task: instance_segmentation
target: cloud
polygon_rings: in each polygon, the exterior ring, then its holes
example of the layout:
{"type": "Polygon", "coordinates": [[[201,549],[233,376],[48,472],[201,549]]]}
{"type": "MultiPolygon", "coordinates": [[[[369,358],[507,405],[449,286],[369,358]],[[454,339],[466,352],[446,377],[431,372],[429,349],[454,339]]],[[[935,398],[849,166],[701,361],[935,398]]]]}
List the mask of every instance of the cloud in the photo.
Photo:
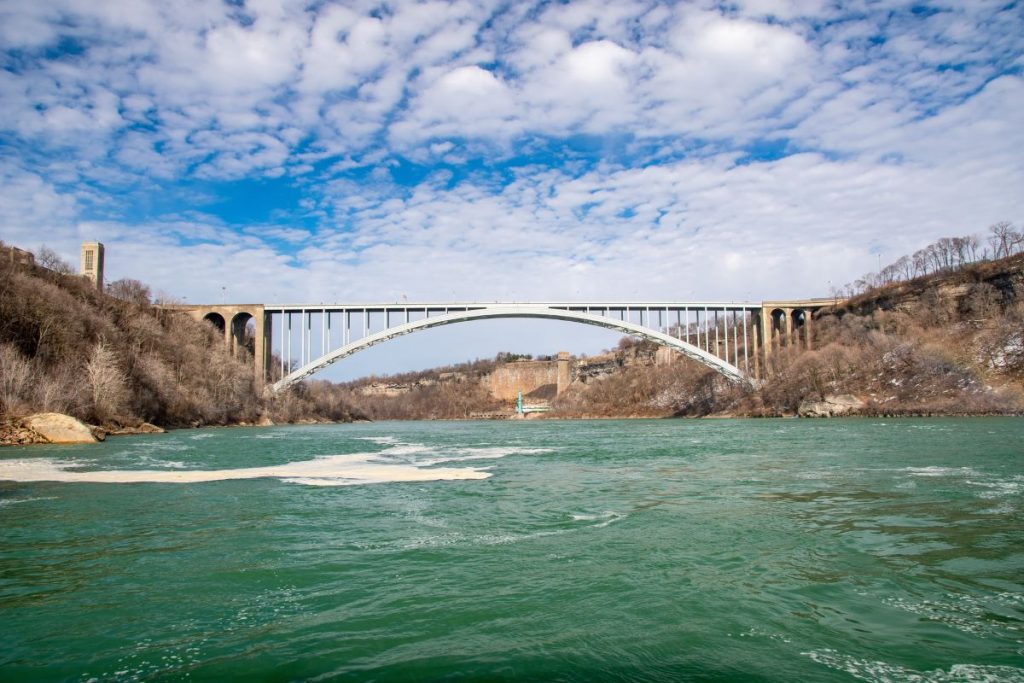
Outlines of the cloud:
{"type": "Polygon", "coordinates": [[[0,238],[29,246],[44,241],[72,258],[82,238],[105,240],[112,275],[134,277],[194,301],[230,295],[259,300],[450,298],[748,298],[819,294],[876,266],[879,251],[894,258],[940,236],[978,232],[994,220],[1022,220],[1024,80],[1021,76],[1024,19],[1016,6],[990,2],[839,6],[822,0],[739,0],[733,3],[574,2],[556,3],[441,2],[245,3],[56,0],[4,5],[0,19],[4,66],[0,73],[0,238]]]}

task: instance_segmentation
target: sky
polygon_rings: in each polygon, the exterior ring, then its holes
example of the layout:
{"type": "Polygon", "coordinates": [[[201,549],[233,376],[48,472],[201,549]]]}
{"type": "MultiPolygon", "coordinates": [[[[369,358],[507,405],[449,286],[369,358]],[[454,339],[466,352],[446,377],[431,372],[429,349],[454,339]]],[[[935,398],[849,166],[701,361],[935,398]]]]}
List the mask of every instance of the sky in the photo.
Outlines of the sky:
{"type": "MultiPolygon", "coordinates": [[[[0,0],[0,240],[33,250],[45,244],[76,264],[79,243],[99,239],[107,248],[107,279],[135,278],[162,295],[189,302],[323,302],[551,300],[743,300],[819,296],[940,237],[981,233],[998,220],[1024,223],[1024,5],[1011,1],[888,2],[807,0],[487,2],[363,2],[0,0]]],[[[571,324],[498,321],[467,324],[412,335],[342,361],[333,378],[393,372],[512,350],[531,353],[590,352],[614,345],[617,335],[571,324]]]]}

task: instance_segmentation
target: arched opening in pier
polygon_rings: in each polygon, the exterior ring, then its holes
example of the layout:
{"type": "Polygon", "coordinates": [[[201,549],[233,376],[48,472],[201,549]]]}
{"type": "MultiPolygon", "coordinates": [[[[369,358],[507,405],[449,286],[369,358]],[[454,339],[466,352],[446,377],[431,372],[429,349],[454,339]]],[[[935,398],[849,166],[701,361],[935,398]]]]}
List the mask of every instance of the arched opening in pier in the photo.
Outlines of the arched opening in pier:
{"type": "Polygon", "coordinates": [[[802,309],[794,309],[791,314],[793,336],[796,343],[803,344],[809,348],[809,332],[810,334],[809,319],[810,313],[802,309]]]}
{"type": "Polygon", "coordinates": [[[799,330],[805,326],[807,319],[807,313],[802,309],[794,309],[791,315],[794,330],[799,330]]]}
{"type": "Polygon", "coordinates": [[[225,332],[226,324],[224,317],[218,313],[214,312],[209,312],[203,318],[203,320],[211,324],[222,334],[225,332]]]}
{"type": "Polygon", "coordinates": [[[780,340],[785,336],[786,330],[786,313],[781,309],[776,308],[771,311],[770,315],[771,331],[771,340],[780,340]]]}
{"type": "Polygon", "coordinates": [[[249,312],[239,312],[232,318],[231,327],[231,344],[232,352],[237,356],[244,353],[251,357],[255,352],[255,346],[256,324],[255,319],[249,312]]]}

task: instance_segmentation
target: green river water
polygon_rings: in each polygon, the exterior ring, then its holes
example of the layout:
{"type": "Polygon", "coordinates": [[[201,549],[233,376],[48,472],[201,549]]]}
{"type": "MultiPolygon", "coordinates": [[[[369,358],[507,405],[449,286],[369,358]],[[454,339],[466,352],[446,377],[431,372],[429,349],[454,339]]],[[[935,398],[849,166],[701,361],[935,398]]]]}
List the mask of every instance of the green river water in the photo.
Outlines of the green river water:
{"type": "Polygon", "coordinates": [[[98,446],[17,448],[0,451],[0,681],[174,680],[957,681],[1024,681],[1024,419],[976,419],[432,422],[196,430],[112,439],[98,446]]]}

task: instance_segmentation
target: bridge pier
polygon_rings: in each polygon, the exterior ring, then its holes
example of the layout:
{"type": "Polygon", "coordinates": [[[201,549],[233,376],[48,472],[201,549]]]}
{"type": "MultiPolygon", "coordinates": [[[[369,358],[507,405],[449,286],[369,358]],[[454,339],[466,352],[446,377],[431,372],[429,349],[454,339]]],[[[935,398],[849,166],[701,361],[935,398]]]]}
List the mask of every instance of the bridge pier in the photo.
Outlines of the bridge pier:
{"type": "MultiPolygon", "coordinates": [[[[772,356],[783,348],[802,348],[806,350],[813,350],[813,316],[820,310],[834,306],[836,301],[825,299],[809,299],[805,300],[773,301],[763,301],[760,311],[759,321],[761,328],[761,336],[764,352],[764,364],[765,374],[770,374],[772,370],[772,356]]],[[[760,379],[760,373],[755,374],[760,379]]]]}
{"type": "Polygon", "coordinates": [[[254,380],[257,387],[262,389],[270,375],[271,362],[270,345],[272,326],[270,317],[266,315],[264,304],[231,304],[227,305],[202,305],[192,306],[186,305],[166,306],[172,309],[184,312],[197,321],[210,323],[223,335],[225,347],[234,357],[239,358],[246,349],[246,329],[252,320],[254,324],[252,353],[254,380]]]}

